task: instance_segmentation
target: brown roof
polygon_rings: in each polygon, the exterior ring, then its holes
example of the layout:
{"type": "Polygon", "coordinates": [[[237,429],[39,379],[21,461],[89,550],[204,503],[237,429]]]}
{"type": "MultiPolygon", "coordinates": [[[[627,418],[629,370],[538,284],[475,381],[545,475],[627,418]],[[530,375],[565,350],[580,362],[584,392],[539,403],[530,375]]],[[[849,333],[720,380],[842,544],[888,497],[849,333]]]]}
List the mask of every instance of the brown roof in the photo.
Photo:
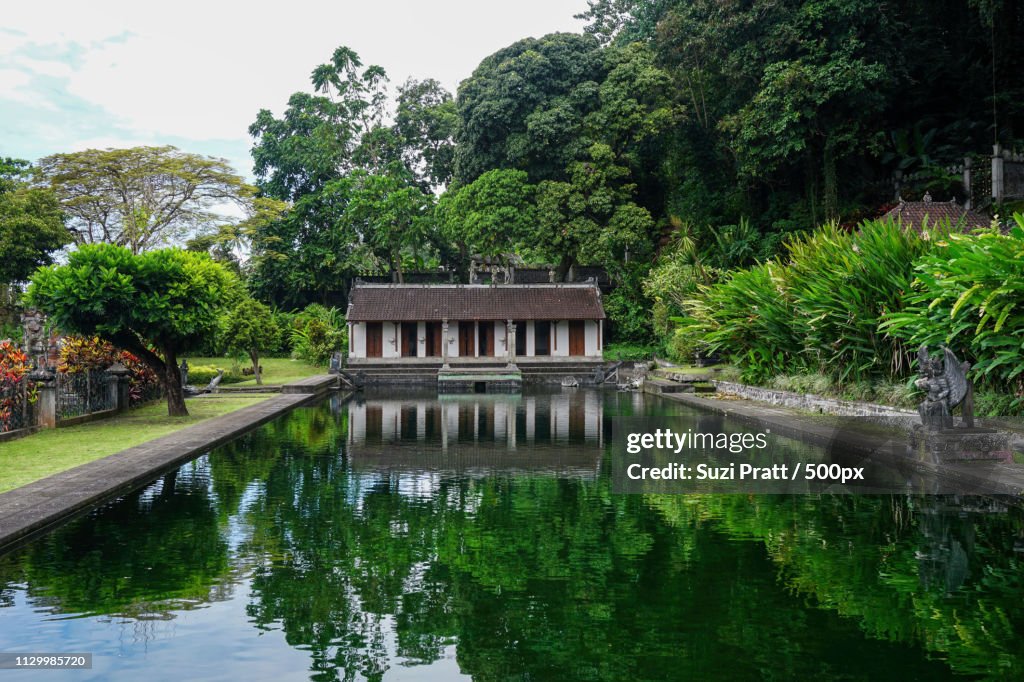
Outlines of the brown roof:
{"type": "Polygon", "coordinates": [[[347,320],[352,321],[411,321],[468,320],[563,320],[567,319],[586,320],[601,319],[605,317],[598,288],[592,285],[543,285],[355,285],[351,292],[347,320]]]}
{"type": "Polygon", "coordinates": [[[984,216],[964,208],[953,202],[938,202],[928,200],[915,202],[903,202],[885,214],[884,218],[899,222],[919,232],[927,219],[927,226],[935,226],[948,220],[951,227],[966,231],[981,227],[989,227],[991,221],[984,216]]]}

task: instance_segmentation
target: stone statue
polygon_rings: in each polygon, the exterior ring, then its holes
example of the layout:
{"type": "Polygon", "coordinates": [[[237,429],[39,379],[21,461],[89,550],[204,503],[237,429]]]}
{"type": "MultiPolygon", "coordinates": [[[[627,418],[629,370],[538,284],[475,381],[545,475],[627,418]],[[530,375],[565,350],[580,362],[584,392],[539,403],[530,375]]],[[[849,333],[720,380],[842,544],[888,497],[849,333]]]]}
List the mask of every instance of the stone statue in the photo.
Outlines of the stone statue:
{"type": "Polygon", "coordinates": [[[925,398],[919,405],[918,410],[924,427],[929,430],[949,429],[954,427],[953,410],[958,406],[963,405],[963,427],[974,428],[973,404],[973,388],[966,375],[971,365],[966,362],[961,363],[949,347],[943,347],[942,355],[934,358],[929,354],[927,345],[922,345],[918,350],[919,366],[919,378],[915,381],[915,385],[926,392],[925,398]]]}
{"type": "Polygon", "coordinates": [[[22,316],[23,333],[25,350],[32,360],[36,367],[44,367],[45,363],[46,348],[45,317],[41,312],[34,310],[28,310],[22,316]]]}
{"type": "Polygon", "coordinates": [[[179,366],[179,370],[181,378],[181,382],[182,386],[187,386],[189,383],[189,366],[187,362],[187,359],[183,359],[179,366]]]}

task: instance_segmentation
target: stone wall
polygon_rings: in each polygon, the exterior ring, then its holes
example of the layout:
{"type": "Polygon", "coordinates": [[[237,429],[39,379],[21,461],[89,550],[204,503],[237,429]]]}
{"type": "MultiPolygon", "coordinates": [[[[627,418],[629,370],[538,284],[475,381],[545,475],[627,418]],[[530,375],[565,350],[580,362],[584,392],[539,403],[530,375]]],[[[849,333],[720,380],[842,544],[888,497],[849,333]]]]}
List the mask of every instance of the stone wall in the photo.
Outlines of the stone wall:
{"type": "Polygon", "coordinates": [[[811,394],[805,394],[747,385],[730,381],[711,380],[719,393],[729,393],[743,398],[785,407],[800,409],[837,416],[878,417],[919,418],[916,411],[872,403],[834,399],[811,394]]]}

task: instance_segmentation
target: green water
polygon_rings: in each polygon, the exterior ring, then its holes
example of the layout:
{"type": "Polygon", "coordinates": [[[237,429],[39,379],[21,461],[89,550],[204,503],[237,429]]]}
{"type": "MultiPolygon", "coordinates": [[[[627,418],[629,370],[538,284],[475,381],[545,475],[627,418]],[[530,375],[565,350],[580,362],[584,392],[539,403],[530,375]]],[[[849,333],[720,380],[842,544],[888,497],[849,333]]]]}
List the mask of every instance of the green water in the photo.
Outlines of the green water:
{"type": "Polygon", "coordinates": [[[635,395],[576,390],[523,396],[357,398],[298,410],[0,558],[0,652],[92,652],[92,671],[0,671],[0,680],[316,679],[639,680],[938,680],[958,677],[1012,679],[1024,677],[1023,515],[989,499],[711,495],[648,496],[612,494],[608,474],[609,421],[611,416],[675,412],[697,419],[684,408],[635,395]]]}

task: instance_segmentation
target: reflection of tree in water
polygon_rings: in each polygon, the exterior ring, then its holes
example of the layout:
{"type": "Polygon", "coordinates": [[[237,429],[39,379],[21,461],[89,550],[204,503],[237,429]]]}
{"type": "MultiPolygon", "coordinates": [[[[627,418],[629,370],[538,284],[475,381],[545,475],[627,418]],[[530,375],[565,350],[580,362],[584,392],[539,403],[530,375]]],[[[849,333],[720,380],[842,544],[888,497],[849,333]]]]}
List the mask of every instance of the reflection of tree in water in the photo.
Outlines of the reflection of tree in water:
{"type": "MultiPolygon", "coordinates": [[[[300,410],[259,430],[119,504],[109,505],[0,560],[0,600],[11,601],[14,586],[28,584],[31,600],[56,612],[106,614],[135,623],[230,595],[236,581],[252,570],[248,615],[258,630],[281,630],[289,645],[310,651],[312,679],[380,679],[399,656],[404,664],[431,664],[454,645],[460,669],[478,679],[593,680],[692,678],[706,679],[820,679],[943,678],[950,674],[945,663],[928,661],[922,646],[961,672],[1019,676],[1024,655],[1015,633],[1024,628],[1020,563],[1012,548],[1023,527],[1018,511],[983,513],[977,501],[879,497],[616,496],[607,480],[500,475],[471,479],[404,472],[361,474],[351,469],[344,453],[346,410],[300,410]]],[[[610,395],[624,412],[643,409],[631,396],[610,395]]],[[[158,621],[147,620],[132,637],[151,637],[158,621]]]]}
{"type": "Polygon", "coordinates": [[[231,595],[223,587],[231,584],[226,545],[217,526],[214,507],[209,498],[209,472],[202,459],[146,488],[98,509],[84,517],[63,526],[8,556],[0,570],[0,583],[27,583],[27,596],[38,607],[44,607],[55,613],[104,615],[133,621],[171,619],[173,612],[231,595]]]}
{"type": "Polygon", "coordinates": [[[703,496],[684,505],[678,497],[651,498],[672,524],[683,527],[696,523],[712,523],[730,536],[762,540],[772,560],[782,568],[782,578],[795,592],[813,597],[818,605],[856,619],[861,629],[875,639],[918,645],[945,658],[959,674],[990,675],[994,678],[1017,677],[1024,673],[1024,646],[1016,635],[1024,626],[1024,584],[1021,560],[1011,549],[1024,524],[1020,513],[980,499],[867,497],[779,497],[703,496]]]}
{"type": "Polygon", "coordinates": [[[477,480],[442,481],[429,497],[398,495],[397,478],[357,479],[334,460],[295,457],[273,470],[261,506],[251,508],[249,521],[274,557],[257,570],[249,613],[260,627],[282,627],[290,644],[311,648],[317,680],[332,678],[336,667],[347,680],[358,674],[377,680],[390,665],[389,628],[395,628],[399,655],[419,664],[437,660],[448,643],[456,643],[460,668],[480,679],[661,679],[674,676],[757,678],[774,670],[795,677],[871,679],[896,673],[942,679],[945,668],[901,647],[858,636],[856,622],[839,619],[831,612],[808,610],[803,598],[777,590],[777,572],[757,543],[724,544],[710,515],[682,527],[665,523],[665,517],[638,497],[614,497],[605,482],[498,476],[477,480]],[[837,640],[846,643],[837,653],[822,647],[837,640]]]}

